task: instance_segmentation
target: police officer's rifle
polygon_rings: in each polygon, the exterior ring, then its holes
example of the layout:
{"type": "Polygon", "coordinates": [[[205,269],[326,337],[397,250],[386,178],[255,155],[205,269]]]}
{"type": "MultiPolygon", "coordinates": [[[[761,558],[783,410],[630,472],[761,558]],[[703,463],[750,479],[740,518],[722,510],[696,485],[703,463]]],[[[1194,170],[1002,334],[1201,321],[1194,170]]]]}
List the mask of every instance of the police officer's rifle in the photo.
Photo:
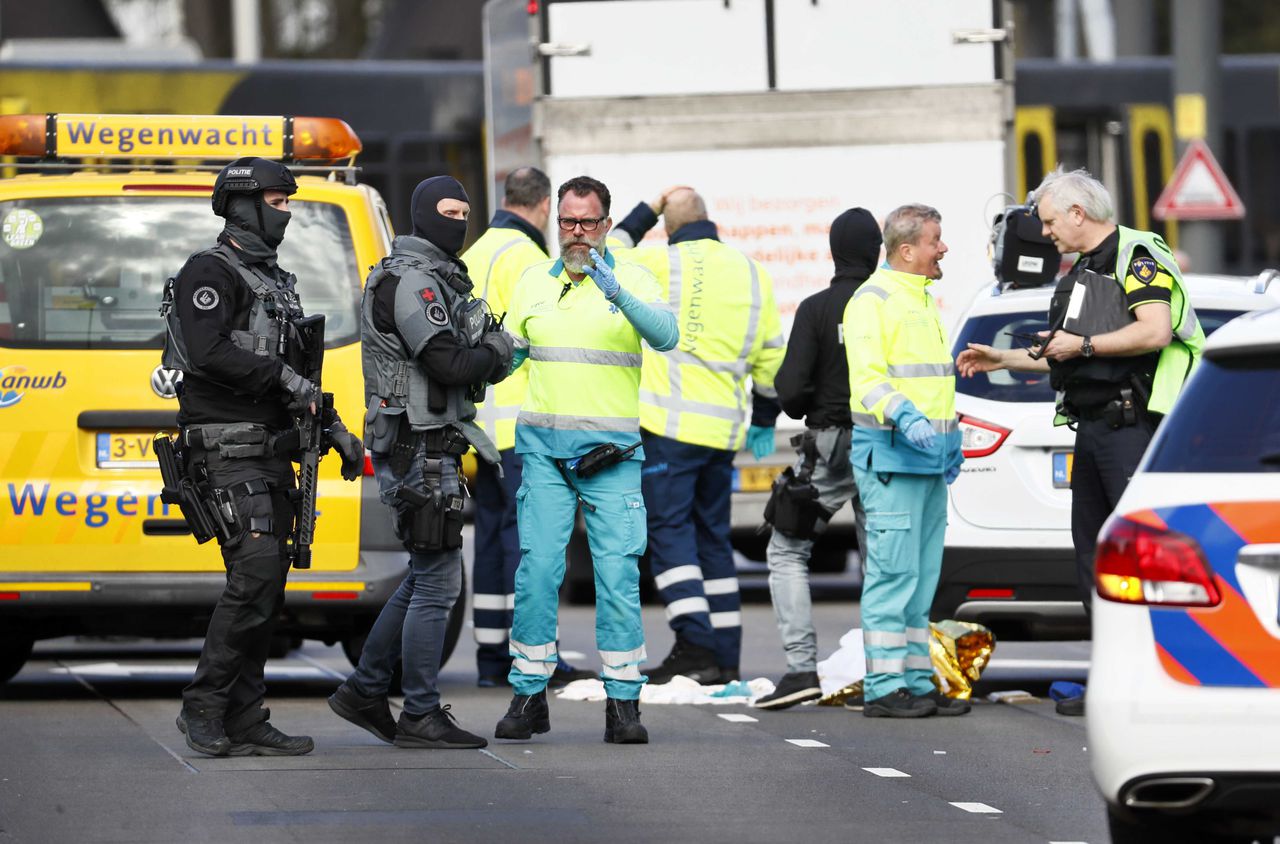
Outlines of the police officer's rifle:
{"type": "Polygon", "coordinates": [[[324,347],[324,314],[295,319],[292,324],[297,331],[302,359],[295,369],[315,385],[320,399],[315,413],[305,406],[296,417],[300,443],[300,451],[295,510],[296,517],[291,546],[292,566],[298,569],[309,569],[311,565],[311,550],[314,538],[319,461],[323,453],[323,421],[326,415],[326,408],[332,408],[333,394],[320,392],[324,347]]]}

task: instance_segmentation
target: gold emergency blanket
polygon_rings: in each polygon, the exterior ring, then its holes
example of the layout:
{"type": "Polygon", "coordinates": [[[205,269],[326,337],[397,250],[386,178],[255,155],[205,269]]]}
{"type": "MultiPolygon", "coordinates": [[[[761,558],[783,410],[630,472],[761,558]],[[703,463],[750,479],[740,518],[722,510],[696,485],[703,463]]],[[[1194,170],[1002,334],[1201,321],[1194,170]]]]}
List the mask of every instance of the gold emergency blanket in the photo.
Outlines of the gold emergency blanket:
{"type": "MultiPolygon", "coordinates": [[[[972,687],[988,664],[996,645],[994,634],[987,628],[977,623],[952,620],[931,622],[930,654],[935,673],[932,681],[949,698],[968,700],[972,693],[972,687]]],[[[819,699],[819,705],[841,706],[849,699],[863,697],[863,681],[859,680],[819,699]]]]}

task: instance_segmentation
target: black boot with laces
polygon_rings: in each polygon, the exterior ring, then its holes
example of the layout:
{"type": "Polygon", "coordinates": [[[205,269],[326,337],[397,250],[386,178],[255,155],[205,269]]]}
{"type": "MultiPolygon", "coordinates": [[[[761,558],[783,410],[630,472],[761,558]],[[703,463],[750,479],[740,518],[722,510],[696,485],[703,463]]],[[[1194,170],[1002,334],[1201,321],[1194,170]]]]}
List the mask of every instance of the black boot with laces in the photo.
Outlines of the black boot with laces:
{"type": "Polygon", "coordinates": [[[603,740],[608,743],[631,744],[648,744],[648,732],[640,722],[640,714],[637,701],[608,698],[606,702],[606,726],[603,740]]]}
{"type": "Polygon", "coordinates": [[[545,733],[550,730],[549,711],[545,690],[532,695],[514,695],[506,715],[496,725],[495,738],[523,740],[530,739],[534,733],[545,733]]]}

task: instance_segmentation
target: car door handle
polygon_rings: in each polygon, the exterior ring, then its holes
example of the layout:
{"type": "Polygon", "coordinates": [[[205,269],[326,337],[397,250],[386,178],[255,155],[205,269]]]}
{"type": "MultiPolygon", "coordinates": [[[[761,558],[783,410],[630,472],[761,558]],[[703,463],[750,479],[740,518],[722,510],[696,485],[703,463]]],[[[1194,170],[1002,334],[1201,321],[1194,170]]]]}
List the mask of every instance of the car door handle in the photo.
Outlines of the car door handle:
{"type": "Polygon", "coordinates": [[[1241,564],[1245,564],[1260,568],[1275,570],[1280,570],[1280,544],[1257,544],[1244,546],[1238,553],[1237,562],[1241,564]]]}

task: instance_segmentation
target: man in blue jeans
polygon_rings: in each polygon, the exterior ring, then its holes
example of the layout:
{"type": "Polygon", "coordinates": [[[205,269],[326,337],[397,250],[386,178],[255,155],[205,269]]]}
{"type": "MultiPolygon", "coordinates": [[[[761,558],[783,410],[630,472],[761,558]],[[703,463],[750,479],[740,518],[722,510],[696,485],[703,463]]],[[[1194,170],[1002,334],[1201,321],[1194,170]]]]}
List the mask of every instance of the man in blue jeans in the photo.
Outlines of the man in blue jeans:
{"type": "Polygon", "coordinates": [[[387,742],[410,748],[481,748],[487,740],[461,729],[441,701],[436,685],[448,617],[461,589],[462,506],[458,458],[472,446],[491,465],[499,462],[496,448],[475,422],[474,398],[509,372],[513,353],[512,339],[491,321],[481,302],[474,298],[465,266],[457,257],[465,238],[470,205],[461,183],[443,175],[419,183],[412,199],[413,235],[395,238],[391,254],[371,271],[362,302],[362,358],[367,406],[366,437],[383,504],[390,506],[396,531],[409,553],[409,572],[383,609],[368,636],[357,669],[328,700],[335,713],[387,742]],[[403,663],[404,708],[398,722],[392,718],[387,698],[396,662],[403,663]]]}

